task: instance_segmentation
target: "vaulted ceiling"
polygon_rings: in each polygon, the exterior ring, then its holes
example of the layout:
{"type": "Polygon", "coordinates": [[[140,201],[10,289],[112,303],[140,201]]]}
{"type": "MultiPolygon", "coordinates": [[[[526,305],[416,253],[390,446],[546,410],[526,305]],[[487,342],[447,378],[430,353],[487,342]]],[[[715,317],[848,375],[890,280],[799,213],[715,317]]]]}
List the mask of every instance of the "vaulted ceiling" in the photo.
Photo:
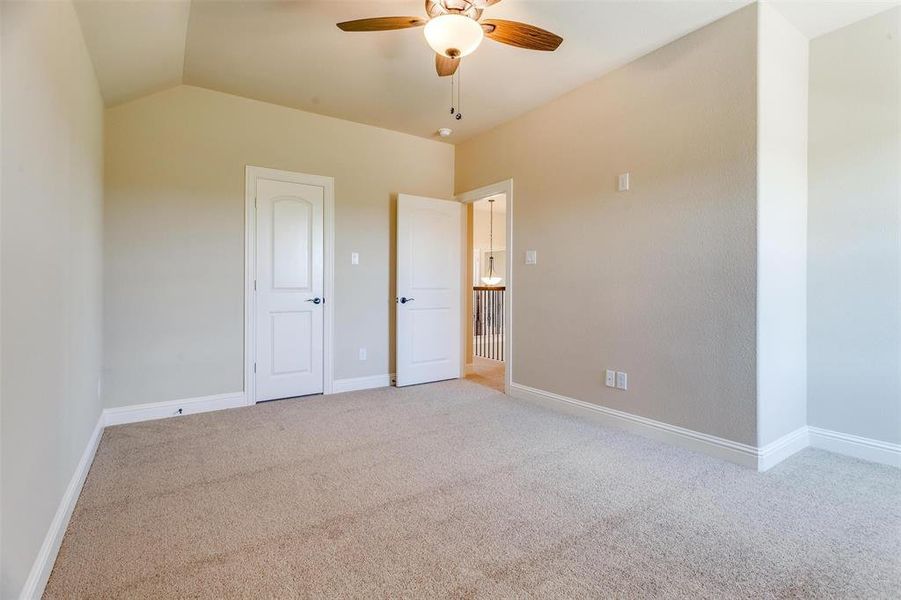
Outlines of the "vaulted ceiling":
{"type": "MultiPolygon", "coordinates": [[[[335,22],[367,17],[395,15],[424,16],[424,0],[368,1],[76,0],[76,6],[106,104],[114,105],[181,83],[194,85],[431,138],[441,126],[454,128],[450,141],[457,142],[521,114],[646,53],[746,5],[750,0],[503,1],[485,10],[485,16],[529,22],[564,36],[564,44],[554,53],[522,50],[485,40],[474,54],[464,59],[461,69],[464,119],[455,122],[450,115],[450,79],[436,77],[433,54],[419,29],[349,34],[336,29],[335,22]]],[[[812,36],[878,12],[898,2],[802,2],[782,0],[776,3],[801,30],[812,36]]]]}

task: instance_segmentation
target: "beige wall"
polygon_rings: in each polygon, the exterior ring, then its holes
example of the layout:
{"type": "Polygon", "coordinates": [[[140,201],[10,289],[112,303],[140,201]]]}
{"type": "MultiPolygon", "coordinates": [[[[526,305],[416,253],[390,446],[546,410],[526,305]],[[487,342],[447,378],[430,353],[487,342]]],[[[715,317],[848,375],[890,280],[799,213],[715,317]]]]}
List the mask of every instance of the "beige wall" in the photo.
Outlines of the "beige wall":
{"type": "Polygon", "coordinates": [[[244,166],[253,165],[335,177],[336,190],[335,377],[345,379],[393,372],[394,316],[394,210],[397,192],[451,198],[453,191],[454,150],[451,145],[193,87],[182,86],[109,109],[106,114],[105,291],[105,404],[111,407],[232,392],[243,389],[244,166]],[[358,361],[358,348],[368,348],[368,361],[358,361]],[[360,252],[360,265],[350,265],[351,251],[360,252]]]}
{"type": "MultiPolygon", "coordinates": [[[[474,210],[473,235],[473,247],[488,250],[490,246],[490,217],[487,199],[473,204],[474,210]]],[[[501,196],[495,200],[494,215],[493,245],[495,250],[504,250],[506,243],[506,231],[505,198],[501,196]]]]}
{"type": "Polygon", "coordinates": [[[901,9],[896,8],[810,41],[809,233],[808,346],[809,350],[808,403],[810,425],[894,443],[901,443],[901,235],[901,30],[901,9]]]}
{"type": "Polygon", "coordinates": [[[807,285],[807,180],[808,40],[775,8],[766,3],[758,3],[758,109],[757,318],[757,446],[763,446],[807,425],[806,361],[807,285]]]}
{"type": "Polygon", "coordinates": [[[67,486],[84,451],[101,412],[98,384],[101,361],[102,139],[103,109],[94,73],[73,8],[69,2],[4,2],[0,6],[2,53],[0,84],[2,91],[2,179],[0,221],[0,326],[2,332],[0,400],[2,404],[2,476],[0,564],[0,598],[15,598],[23,586],[67,486]]]}
{"type": "Polygon", "coordinates": [[[756,202],[756,7],[751,5],[502,126],[457,146],[456,191],[461,192],[509,178],[514,179],[514,293],[513,380],[519,383],[745,443],[756,444],[755,334],[756,202]],[[605,367],[629,372],[629,391],[618,391],[604,387],[605,367]],[[616,193],[616,175],[631,171],[632,191],[616,193]],[[537,249],[538,265],[524,266],[524,250],[537,249]]]}

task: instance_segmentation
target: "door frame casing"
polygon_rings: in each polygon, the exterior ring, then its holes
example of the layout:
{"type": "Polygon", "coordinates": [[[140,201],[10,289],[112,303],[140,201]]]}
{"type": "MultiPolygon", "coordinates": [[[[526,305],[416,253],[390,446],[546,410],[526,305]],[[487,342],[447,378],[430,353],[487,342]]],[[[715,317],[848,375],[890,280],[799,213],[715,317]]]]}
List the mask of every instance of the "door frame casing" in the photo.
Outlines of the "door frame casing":
{"type": "MultiPolygon", "coordinates": [[[[516,259],[513,231],[513,179],[508,179],[455,195],[456,200],[464,204],[470,204],[487,197],[503,193],[506,198],[506,212],[505,223],[506,233],[505,250],[506,254],[504,308],[504,353],[505,375],[504,383],[505,393],[509,395],[512,381],[513,365],[513,329],[512,325],[513,275],[513,264],[516,259]]],[[[463,312],[462,342],[460,359],[461,363],[461,372],[465,372],[466,364],[466,336],[471,335],[471,325],[470,315],[465,314],[467,304],[466,293],[472,294],[472,281],[465,281],[462,287],[461,308],[463,312]]],[[[468,228],[467,221],[464,217],[461,236],[466,247],[468,228]]],[[[465,262],[469,254],[469,250],[463,254],[465,262]]],[[[463,278],[467,278],[465,264],[463,278]]]]}
{"type": "Polygon", "coordinates": [[[256,181],[260,178],[321,187],[323,191],[323,293],[325,301],[323,307],[323,394],[333,394],[334,372],[333,318],[335,301],[334,292],[334,178],[255,166],[245,165],[245,266],[244,337],[244,393],[247,405],[256,404],[255,374],[254,367],[256,360],[256,305],[255,282],[257,273],[256,256],[256,181]]]}

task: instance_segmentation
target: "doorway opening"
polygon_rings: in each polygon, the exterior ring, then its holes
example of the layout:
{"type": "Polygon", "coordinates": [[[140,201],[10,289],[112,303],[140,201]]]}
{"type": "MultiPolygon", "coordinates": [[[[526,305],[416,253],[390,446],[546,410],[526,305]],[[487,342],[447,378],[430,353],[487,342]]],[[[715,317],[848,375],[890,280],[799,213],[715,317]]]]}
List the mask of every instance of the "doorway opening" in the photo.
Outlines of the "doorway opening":
{"type": "Polygon", "coordinates": [[[464,360],[467,379],[504,393],[509,389],[511,348],[511,289],[512,215],[511,211],[512,183],[508,181],[465,194],[459,198],[466,206],[466,266],[464,329],[464,360]]]}

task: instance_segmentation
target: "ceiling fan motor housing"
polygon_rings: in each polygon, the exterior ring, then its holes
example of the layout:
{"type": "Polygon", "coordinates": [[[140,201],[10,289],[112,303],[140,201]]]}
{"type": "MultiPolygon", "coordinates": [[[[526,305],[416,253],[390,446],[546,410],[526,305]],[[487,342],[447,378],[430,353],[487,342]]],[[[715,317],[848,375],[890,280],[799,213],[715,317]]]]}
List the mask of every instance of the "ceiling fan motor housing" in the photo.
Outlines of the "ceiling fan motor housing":
{"type": "Polygon", "coordinates": [[[426,0],[426,12],[430,18],[446,14],[461,14],[477,21],[482,17],[482,8],[477,7],[475,2],[464,0],[426,0]]]}

